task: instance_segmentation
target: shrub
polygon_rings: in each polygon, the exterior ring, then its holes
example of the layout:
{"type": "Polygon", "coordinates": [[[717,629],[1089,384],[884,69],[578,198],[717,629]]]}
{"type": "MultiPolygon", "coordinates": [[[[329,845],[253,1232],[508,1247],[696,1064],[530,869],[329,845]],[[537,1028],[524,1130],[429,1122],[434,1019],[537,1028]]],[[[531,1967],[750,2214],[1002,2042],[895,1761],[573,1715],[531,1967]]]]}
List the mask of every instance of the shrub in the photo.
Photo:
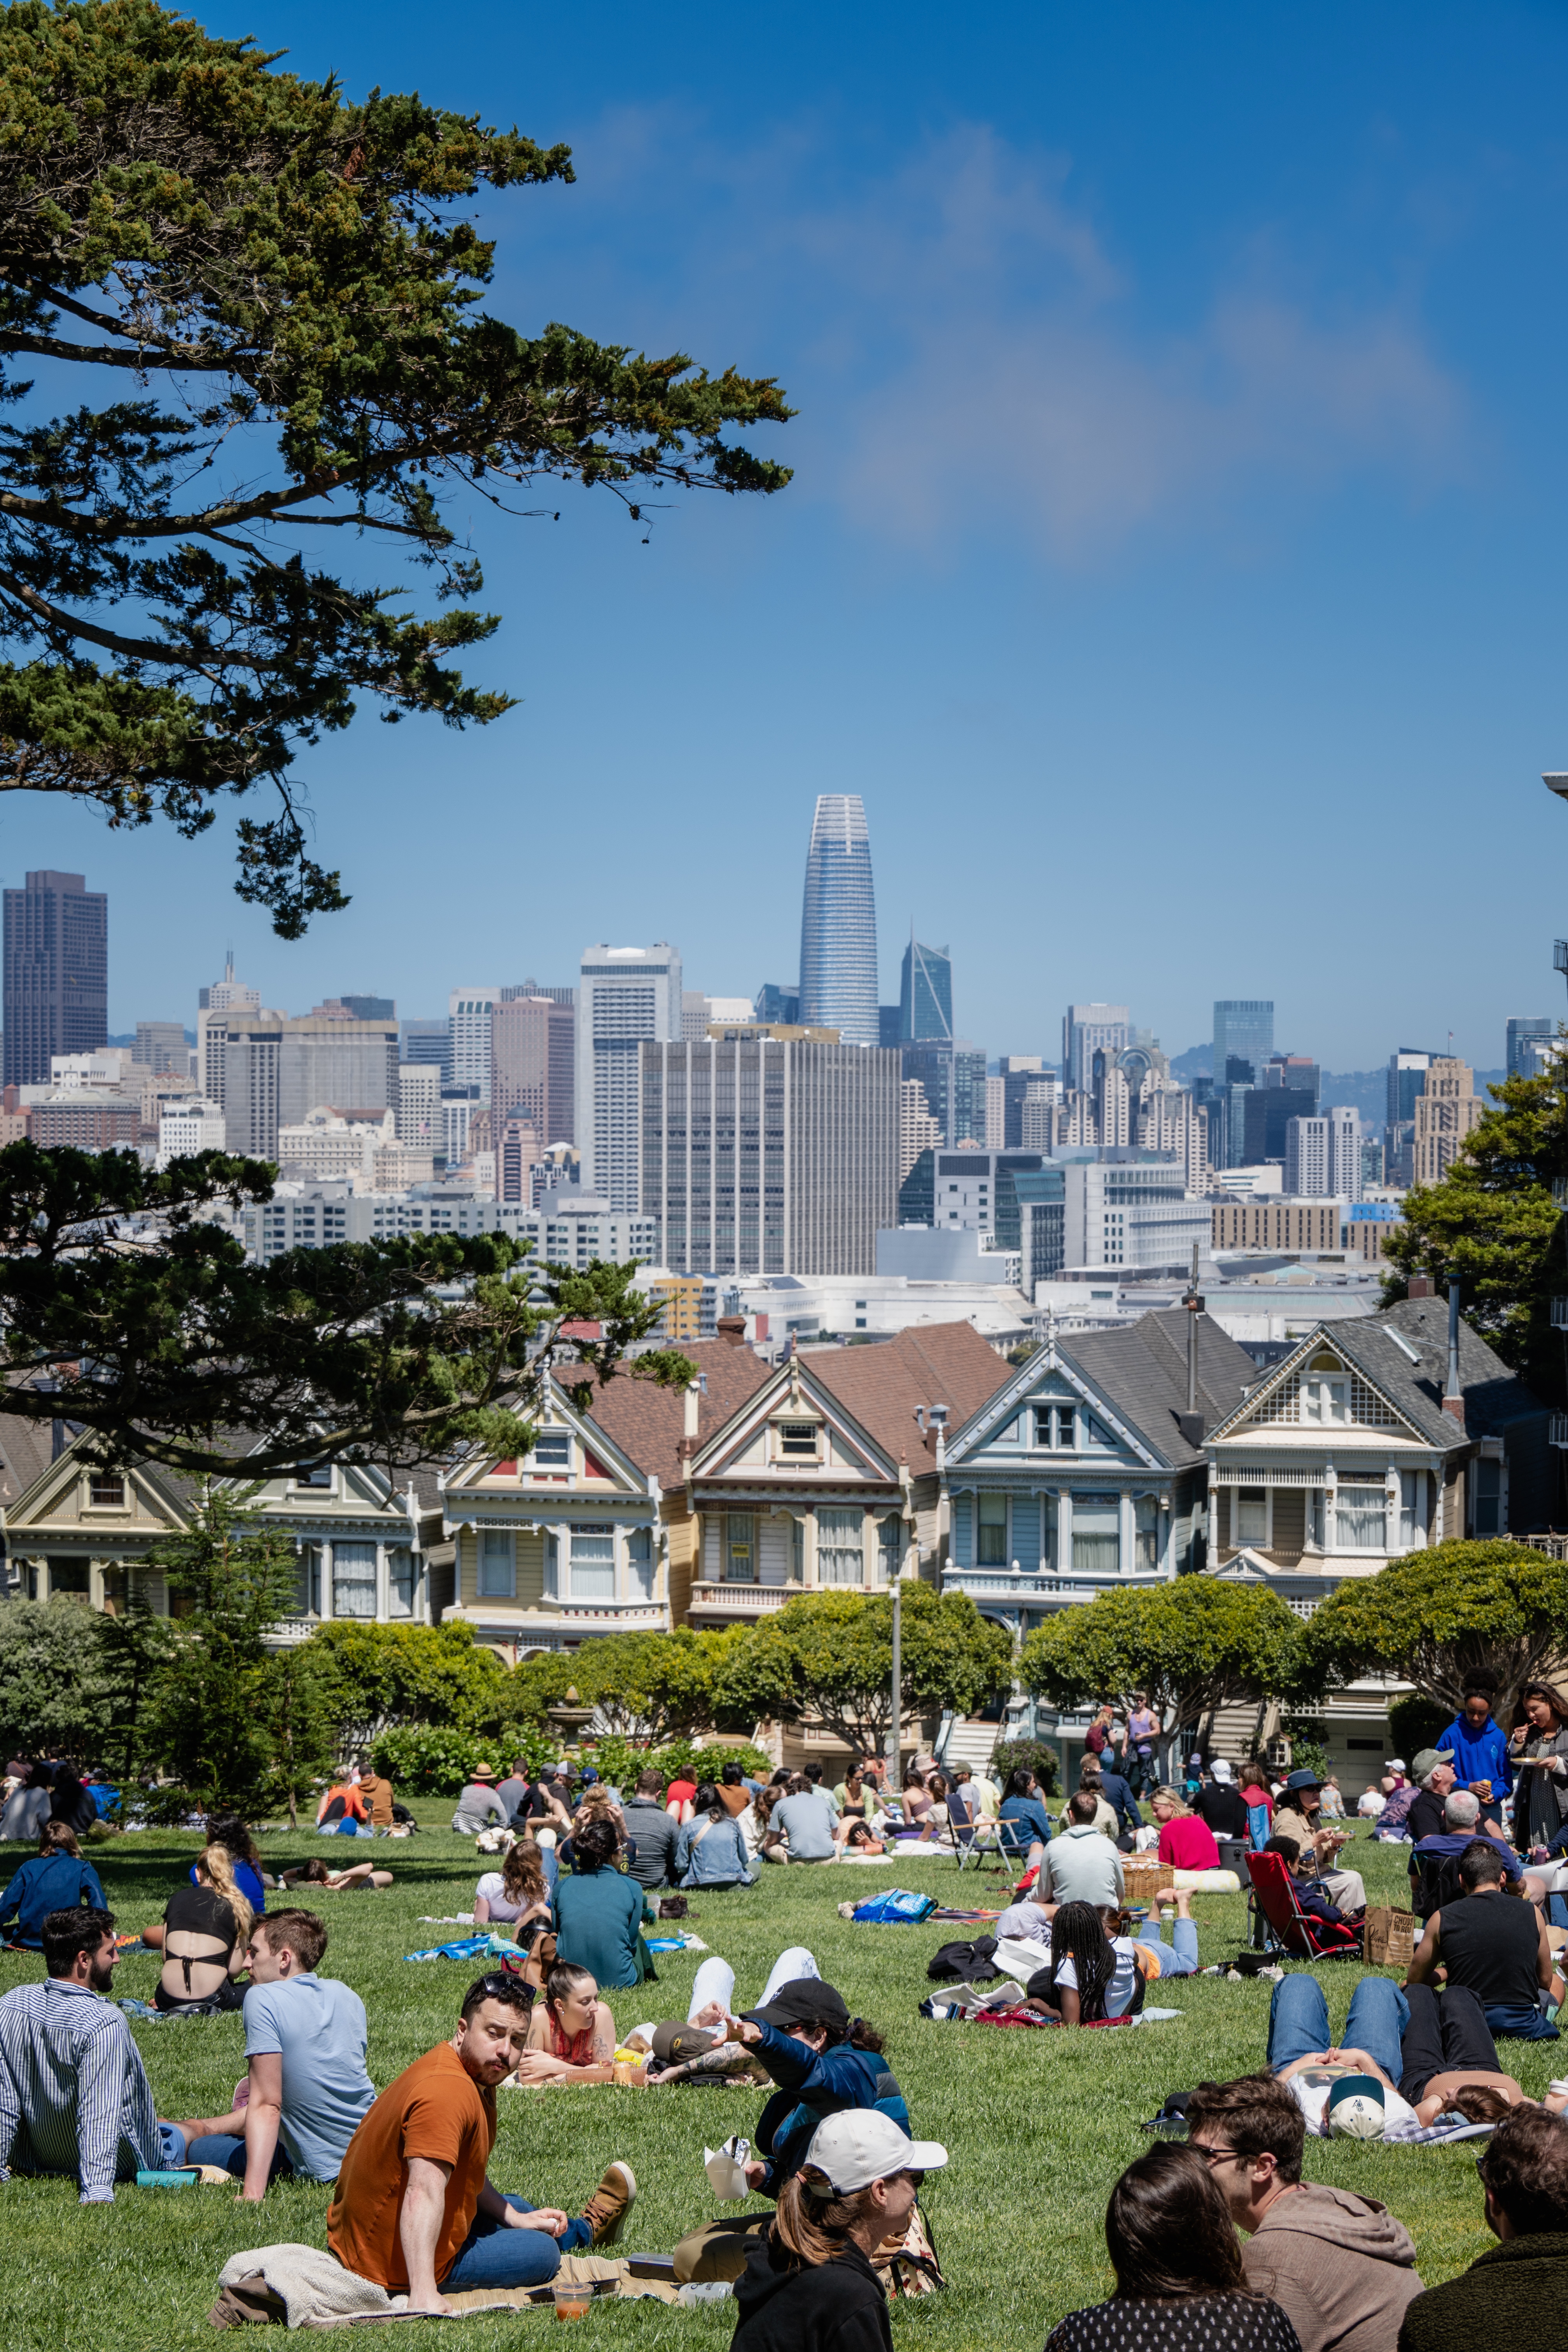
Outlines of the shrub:
{"type": "Polygon", "coordinates": [[[721,1744],[700,1748],[689,1740],[675,1741],[657,1748],[639,1745],[617,1736],[583,1743],[573,1754],[576,1764],[591,1764],[603,1779],[629,1795],[643,1769],[658,1769],[667,1780],[683,1777],[697,1782],[718,1776],[725,1763],[738,1762],[750,1776],[765,1780],[774,1769],[771,1759],[758,1747],[721,1744]]]}
{"type": "Polygon", "coordinates": [[[1037,1739],[1016,1738],[997,1743],[986,1775],[1004,1789],[1010,1772],[1020,1768],[1033,1771],[1045,1795],[1053,1796],[1059,1792],[1061,1762],[1060,1753],[1047,1743],[1037,1739]]]}
{"type": "Polygon", "coordinates": [[[475,1767],[487,1762],[499,1771],[493,1743],[450,1727],[402,1727],[384,1732],[371,1744],[371,1758],[376,1771],[391,1780],[395,1790],[419,1795],[456,1796],[469,1780],[475,1767]]]}

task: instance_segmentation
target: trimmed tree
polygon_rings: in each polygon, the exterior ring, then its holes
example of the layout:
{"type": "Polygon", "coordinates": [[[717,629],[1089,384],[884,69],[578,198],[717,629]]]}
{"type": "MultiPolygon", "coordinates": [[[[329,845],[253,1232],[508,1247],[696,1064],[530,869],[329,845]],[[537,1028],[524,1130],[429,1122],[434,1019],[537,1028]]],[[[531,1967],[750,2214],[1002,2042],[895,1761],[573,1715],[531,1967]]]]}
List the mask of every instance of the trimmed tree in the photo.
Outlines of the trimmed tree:
{"type": "MultiPolygon", "coordinates": [[[[891,1727],[891,1592],[863,1593],[847,1590],[798,1595],[755,1632],[736,1661],[737,1678],[760,1672],[759,1696],[772,1685],[779,1703],[768,1711],[815,1718],[833,1736],[861,1753],[882,1753],[891,1727]]],[[[938,1591],[909,1579],[900,1587],[902,1698],[905,1714],[969,1713],[1013,1675],[1013,1642],[1006,1631],[981,1615],[968,1594],[938,1591]]]]}
{"type": "Polygon", "coordinates": [[[206,1811],[226,1803],[247,1812],[262,1802],[275,1752],[268,1702],[273,1661],[266,1638],[293,1605],[297,1564],[293,1537],[262,1525],[230,1495],[208,1489],[188,1528],[162,1539],[149,1549],[149,1563],[163,1572],[176,1620],[171,1654],[157,1678],[151,1731],[161,1760],[206,1811]]]}
{"type": "Polygon", "coordinates": [[[316,1628],[300,1651],[320,1672],[327,1706],[343,1752],[368,1747],[388,1731],[404,1727],[449,1727],[480,1738],[490,1736],[506,1714],[512,1676],[495,1652],[476,1642],[471,1625],[459,1619],[434,1626],[335,1620],[316,1628]]]}
{"type": "Polygon", "coordinates": [[[1507,1714],[1528,1682],[1551,1675],[1568,1635],[1568,1567],[1529,1547],[1499,1540],[1452,1540],[1405,1556],[1368,1580],[1346,1580],[1322,1604],[1305,1631],[1304,1650],[1320,1677],[1342,1683],[1378,1670],[1409,1682],[1426,1697],[1456,1713],[1462,1705],[1466,1675],[1481,1668],[1498,1677],[1497,1712],[1507,1714]]]}
{"type": "Polygon", "coordinates": [[[1057,1612],[1026,1637],[1020,1653],[1018,1673],[1026,1689],[1063,1713],[1110,1698],[1126,1706],[1134,1692],[1142,1691],[1170,1727],[1182,1734],[1201,1729],[1206,1745],[1215,1713],[1227,1704],[1292,1693],[1302,1685],[1301,1623],[1279,1598],[1265,1587],[1189,1576],[1153,1589],[1103,1592],[1092,1601],[1057,1612]]]}

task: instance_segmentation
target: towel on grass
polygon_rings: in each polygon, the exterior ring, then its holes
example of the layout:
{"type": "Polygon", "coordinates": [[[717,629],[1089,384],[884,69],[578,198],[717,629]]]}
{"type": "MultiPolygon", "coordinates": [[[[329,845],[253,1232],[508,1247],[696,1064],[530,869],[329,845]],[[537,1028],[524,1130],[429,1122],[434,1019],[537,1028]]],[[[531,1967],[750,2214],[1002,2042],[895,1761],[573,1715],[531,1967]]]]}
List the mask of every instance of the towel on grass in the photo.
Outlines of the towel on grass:
{"type": "Polygon", "coordinates": [[[321,2326],[359,2317],[389,2315],[405,2305],[406,2296],[390,2297],[384,2288],[352,2273],[325,2250],[291,2242],[285,2242],[234,2254],[219,2273],[220,2300],[209,2317],[216,2327],[245,2325],[247,2318],[271,2315],[255,2284],[259,2279],[269,2295],[282,2302],[287,2326],[321,2326]]]}

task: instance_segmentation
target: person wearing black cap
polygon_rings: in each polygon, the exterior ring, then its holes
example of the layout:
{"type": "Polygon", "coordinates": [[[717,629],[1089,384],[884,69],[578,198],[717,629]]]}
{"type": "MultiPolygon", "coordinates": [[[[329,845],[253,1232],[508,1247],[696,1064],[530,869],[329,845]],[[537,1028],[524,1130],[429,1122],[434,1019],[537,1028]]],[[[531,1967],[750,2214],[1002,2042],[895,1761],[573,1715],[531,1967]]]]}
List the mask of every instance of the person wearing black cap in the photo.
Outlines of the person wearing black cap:
{"type": "MultiPolygon", "coordinates": [[[[910,2121],[902,2092],[882,2057],[882,2037],[862,2019],[852,2018],[839,1991],[817,1978],[785,1982],[767,2004],[725,2021],[726,2038],[750,2051],[778,2086],[758,2121],[753,2142],[758,2157],[745,2168],[748,2189],[775,2200],[804,2162],[814,2134],[825,2117],[852,2110],[875,2110],[908,2136],[910,2121]]],[[[683,2239],[674,2251],[675,2273],[678,2281],[736,2278],[770,2216],[710,2224],[683,2239]]]]}
{"type": "Polygon", "coordinates": [[[1333,1860],[1348,1833],[1322,1825],[1321,1811],[1321,1782],[1316,1771],[1301,1768],[1288,1774],[1272,1824],[1273,1834],[1292,1839],[1300,1850],[1304,1875],[1316,1874],[1331,1902],[1347,1917],[1360,1916],[1366,1906],[1365,1887],[1360,1873],[1334,1868],[1333,1860]]]}

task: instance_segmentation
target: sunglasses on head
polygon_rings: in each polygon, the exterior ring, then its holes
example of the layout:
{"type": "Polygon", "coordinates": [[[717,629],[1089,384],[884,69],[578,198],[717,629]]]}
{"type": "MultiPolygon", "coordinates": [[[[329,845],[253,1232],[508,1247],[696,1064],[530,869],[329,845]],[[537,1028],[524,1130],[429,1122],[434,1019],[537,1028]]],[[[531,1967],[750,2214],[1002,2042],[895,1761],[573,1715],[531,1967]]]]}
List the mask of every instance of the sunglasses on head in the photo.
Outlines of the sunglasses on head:
{"type": "Polygon", "coordinates": [[[527,1982],[520,1972],[508,1969],[488,1972],[479,1979],[472,1990],[480,1990],[485,1997],[509,1998],[513,1992],[521,1991],[531,2006],[535,1997],[535,1988],[527,1982]]]}

